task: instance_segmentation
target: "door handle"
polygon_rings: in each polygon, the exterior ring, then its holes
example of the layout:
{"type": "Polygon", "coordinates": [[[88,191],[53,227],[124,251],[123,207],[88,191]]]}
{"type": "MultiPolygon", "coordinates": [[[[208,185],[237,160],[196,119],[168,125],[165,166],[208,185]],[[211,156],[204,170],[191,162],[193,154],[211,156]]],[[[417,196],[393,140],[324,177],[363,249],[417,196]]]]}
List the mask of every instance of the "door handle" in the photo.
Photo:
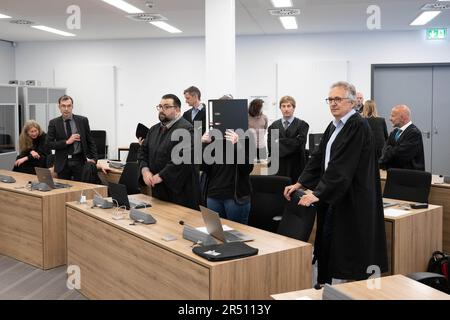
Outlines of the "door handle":
{"type": "Polygon", "coordinates": [[[433,130],[433,134],[438,134],[438,131],[436,126],[434,126],[433,130]]]}

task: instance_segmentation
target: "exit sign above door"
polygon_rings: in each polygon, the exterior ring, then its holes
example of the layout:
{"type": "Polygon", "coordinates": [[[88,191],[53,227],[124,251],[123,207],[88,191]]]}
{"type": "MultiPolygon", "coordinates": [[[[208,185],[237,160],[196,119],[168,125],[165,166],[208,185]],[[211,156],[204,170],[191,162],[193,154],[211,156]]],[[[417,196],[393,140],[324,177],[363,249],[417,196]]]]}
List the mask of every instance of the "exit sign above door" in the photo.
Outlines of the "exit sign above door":
{"type": "Polygon", "coordinates": [[[427,38],[429,40],[441,40],[446,39],[447,35],[447,29],[445,28],[431,28],[426,30],[427,38]]]}

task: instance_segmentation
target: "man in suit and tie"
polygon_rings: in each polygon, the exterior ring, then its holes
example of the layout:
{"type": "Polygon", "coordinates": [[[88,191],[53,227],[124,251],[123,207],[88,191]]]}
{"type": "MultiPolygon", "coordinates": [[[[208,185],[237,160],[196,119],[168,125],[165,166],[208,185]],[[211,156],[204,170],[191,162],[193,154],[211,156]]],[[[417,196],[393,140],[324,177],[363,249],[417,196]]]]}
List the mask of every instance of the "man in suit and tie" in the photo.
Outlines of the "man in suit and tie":
{"type": "Polygon", "coordinates": [[[73,114],[73,100],[70,96],[64,95],[58,99],[61,116],[50,120],[48,127],[47,140],[48,147],[55,151],[54,171],[58,174],[58,178],[79,181],[81,181],[81,175],[84,164],[88,162],[96,163],[97,157],[96,145],[92,137],[88,119],[85,117],[73,114]]]}
{"type": "Polygon", "coordinates": [[[398,168],[420,170],[424,171],[425,169],[424,151],[421,131],[411,122],[411,112],[407,105],[397,105],[391,110],[390,120],[395,128],[391,133],[383,149],[382,155],[379,161],[381,169],[398,168]]]}
{"type": "Polygon", "coordinates": [[[205,105],[201,101],[201,92],[196,86],[192,86],[184,90],[184,94],[186,103],[192,108],[184,112],[183,117],[187,120],[194,125],[194,129],[198,129],[199,125],[195,125],[195,121],[201,125],[202,136],[206,129],[206,118],[205,105]]]}
{"type": "Polygon", "coordinates": [[[309,127],[308,123],[294,116],[294,112],[296,107],[296,103],[294,98],[290,96],[285,96],[280,99],[279,107],[283,117],[280,119],[273,122],[268,129],[268,138],[267,142],[269,154],[270,157],[272,153],[271,146],[272,130],[278,130],[279,136],[278,142],[279,144],[279,169],[276,175],[289,177],[293,182],[297,180],[304,168],[306,163],[305,146],[307,138],[309,127]]]}

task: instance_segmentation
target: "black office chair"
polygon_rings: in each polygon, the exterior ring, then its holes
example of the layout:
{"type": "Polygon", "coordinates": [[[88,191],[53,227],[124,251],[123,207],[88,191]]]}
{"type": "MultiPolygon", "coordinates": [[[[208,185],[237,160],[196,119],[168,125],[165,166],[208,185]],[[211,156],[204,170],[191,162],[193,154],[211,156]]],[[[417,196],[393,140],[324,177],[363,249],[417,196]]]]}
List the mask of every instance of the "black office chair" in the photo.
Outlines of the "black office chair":
{"type": "Polygon", "coordinates": [[[295,191],[291,196],[291,200],[286,203],[284,212],[278,227],[277,229],[277,233],[282,235],[296,239],[302,241],[307,242],[311,234],[314,225],[316,214],[316,208],[313,206],[307,207],[298,205],[299,199],[304,193],[300,191],[295,191]]]}
{"type": "Polygon", "coordinates": [[[412,273],[407,275],[407,277],[424,284],[438,290],[448,294],[450,294],[450,286],[445,276],[444,276],[440,274],[429,272],[415,272],[417,273],[412,273]]]}
{"type": "Polygon", "coordinates": [[[139,167],[137,162],[126,162],[125,166],[121,175],[118,183],[121,184],[125,185],[127,188],[127,193],[128,195],[133,194],[137,194],[141,193],[139,183],[139,167]]]}
{"type": "Polygon", "coordinates": [[[272,232],[276,232],[278,226],[278,222],[273,220],[273,217],[283,215],[286,200],[283,195],[285,187],[291,184],[291,180],[289,177],[275,176],[268,176],[250,175],[250,181],[252,186],[251,207],[249,218],[249,225],[261,229],[272,232]]]}
{"type": "Polygon", "coordinates": [[[138,151],[140,147],[139,143],[131,143],[129,146],[129,150],[126,161],[127,163],[130,162],[137,162],[138,152],[138,151]]]}
{"type": "Polygon", "coordinates": [[[431,186],[432,175],[428,172],[415,170],[403,169],[396,169],[392,168],[387,170],[387,176],[384,190],[383,197],[415,202],[428,203],[428,199],[431,186]]]}
{"type": "Polygon", "coordinates": [[[107,157],[106,133],[106,131],[104,130],[91,130],[91,133],[97,148],[97,153],[98,159],[106,159],[107,157]]]}

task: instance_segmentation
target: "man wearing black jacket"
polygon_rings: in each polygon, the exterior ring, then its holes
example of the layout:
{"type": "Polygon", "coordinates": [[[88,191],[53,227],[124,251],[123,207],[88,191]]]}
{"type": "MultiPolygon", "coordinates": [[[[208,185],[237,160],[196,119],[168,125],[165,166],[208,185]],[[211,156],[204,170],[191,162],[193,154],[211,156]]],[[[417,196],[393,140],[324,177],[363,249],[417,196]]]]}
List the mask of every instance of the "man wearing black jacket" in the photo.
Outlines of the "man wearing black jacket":
{"type": "Polygon", "coordinates": [[[184,112],[183,117],[188,121],[194,126],[194,130],[198,129],[199,125],[195,124],[201,124],[201,134],[203,135],[206,129],[206,116],[205,105],[201,101],[201,92],[196,86],[192,86],[184,90],[184,94],[186,103],[192,108],[184,112]]]}
{"type": "Polygon", "coordinates": [[[54,171],[58,174],[58,178],[79,181],[81,181],[81,177],[82,169],[86,161],[96,164],[97,156],[96,146],[92,137],[88,119],[85,117],[73,114],[73,100],[70,96],[64,95],[58,99],[61,116],[50,120],[48,127],[47,138],[47,142],[49,149],[55,150],[55,156],[54,171]]]}
{"type": "Polygon", "coordinates": [[[383,149],[382,155],[379,161],[380,167],[384,169],[395,168],[411,169],[424,171],[425,169],[424,151],[423,146],[422,133],[410,120],[411,116],[410,109],[405,105],[399,105],[392,108],[390,119],[395,129],[391,133],[383,149]]]}

